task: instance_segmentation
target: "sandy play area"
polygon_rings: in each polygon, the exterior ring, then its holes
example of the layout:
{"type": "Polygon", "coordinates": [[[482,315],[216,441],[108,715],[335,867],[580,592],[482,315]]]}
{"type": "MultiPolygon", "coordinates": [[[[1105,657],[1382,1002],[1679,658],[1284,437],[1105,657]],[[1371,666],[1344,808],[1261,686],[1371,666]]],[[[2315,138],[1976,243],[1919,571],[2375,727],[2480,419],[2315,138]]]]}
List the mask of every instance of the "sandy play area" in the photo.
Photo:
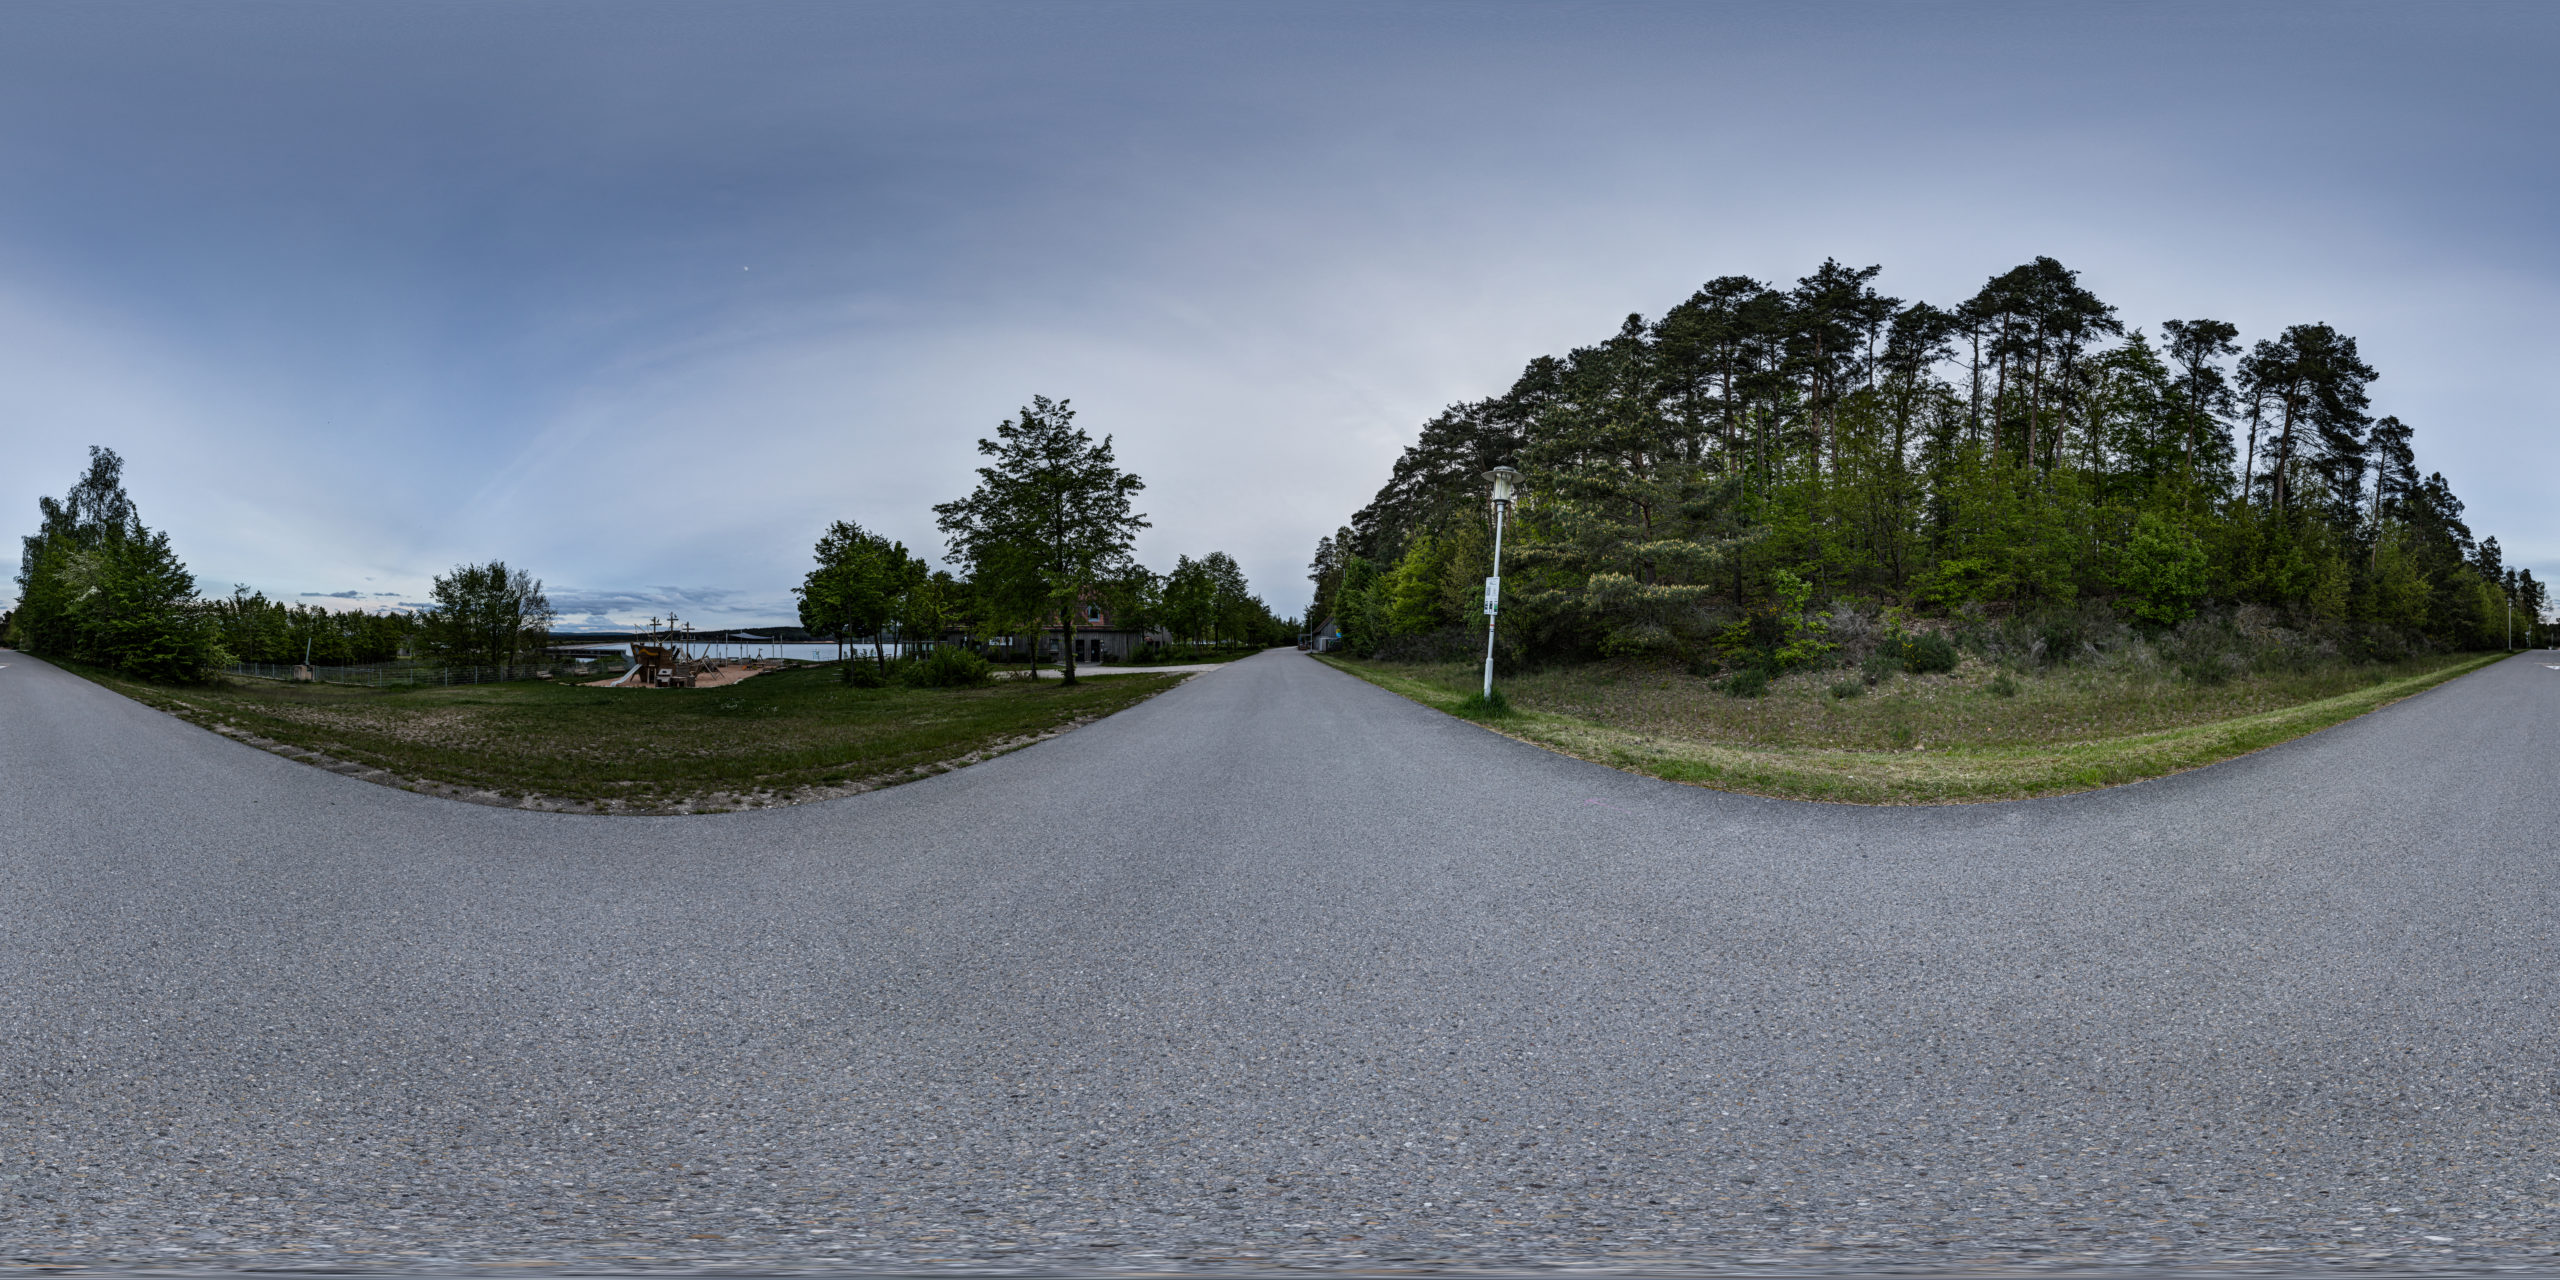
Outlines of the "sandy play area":
{"type": "MultiPolygon", "coordinates": [[[[714,688],[734,684],[777,667],[743,662],[710,667],[697,667],[693,689],[714,688]]],[[[649,689],[659,687],[630,679],[630,673],[612,680],[588,682],[591,686],[637,689],[649,689]]]]}

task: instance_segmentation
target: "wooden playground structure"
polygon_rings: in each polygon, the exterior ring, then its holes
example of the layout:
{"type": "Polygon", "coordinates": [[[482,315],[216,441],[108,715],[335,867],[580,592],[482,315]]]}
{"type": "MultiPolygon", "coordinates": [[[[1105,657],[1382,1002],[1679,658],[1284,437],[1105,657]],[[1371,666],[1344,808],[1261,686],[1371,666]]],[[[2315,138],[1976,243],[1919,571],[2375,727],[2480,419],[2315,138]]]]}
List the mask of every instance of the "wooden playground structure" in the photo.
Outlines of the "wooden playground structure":
{"type": "MultiPolygon", "coordinates": [[[[618,688],[712,688],[733,684],[784,665],[781,657],[726,657],[703,652],[712,642],[697,639],[672,616],[662,624],[652,617],[647,641],[633,641],[629,646],[632,667],[621,676],[598,684],[618,688]]],[[[762,636],[732,638],[763,641],[762,636]]]]}

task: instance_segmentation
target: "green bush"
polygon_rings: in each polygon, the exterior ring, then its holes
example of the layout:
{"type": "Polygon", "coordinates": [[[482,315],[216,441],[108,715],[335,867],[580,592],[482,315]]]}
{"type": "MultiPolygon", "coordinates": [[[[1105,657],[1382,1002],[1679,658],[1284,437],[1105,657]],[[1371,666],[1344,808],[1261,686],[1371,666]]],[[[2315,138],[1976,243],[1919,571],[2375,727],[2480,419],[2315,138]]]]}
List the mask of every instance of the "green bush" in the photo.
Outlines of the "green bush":
{"type": "Polygon", "coordinates": [[[2021,687],[2010,675],[2004,672],[1992,681],[1988,687],[1988,691],[1996,696],[2007,698],[2018,696],[2021,687]]]}
{"type": "Polygon", "coordinates": [[[1958,663],[1959,655],[1953,642],[1944,635],[1930,632],[1902,637],[1900,660],[1904,668],[1915,674],[1943,673],[1954,670],[1958,663]]]}
{"type": "Polygon", "coordinates": [[[1768,690],[1770,678],[1766,671],[1755,667],[1740,671],[1723,681],[1720,687],[1729,696],[1745,698],[1762,697],[1768,690]]]}
{"type": "Polygon", "coordinates": [[[1657,656],[1678,652],[1678,642],[1668,629],[1656,623],[1640,623],[1613,630],[1601,641],[1600,651],[1603,656],[1640,658],[1657,656]]]}
{"type": "Polygon", "coordinates": [[[2038,620],[2034,625],[2034,639],[2030,650],[2045,665],[2061,665],[2078,655],[2086,639],[2081,619],[2072,614],[2056,614],[2038,620]]]}
{"type": "Polygon", "coordinates": [[[906,665],[902,675],[906,682],[916,687],[939,688],[960,688],[981,686],[990,683],[992,677],[989,663],[980,655],[967,649],[954,646],[942,646],[935,649],[925,658],[906,665]]]}
{"type": "Polygon", "coordinates": [[[1889,649],[1881,649],[1862,660],[1859,671],[1867,683],[1871,685],[1879,683],[1903,668],[1903,660],[1900,654],[1889,649]]]}
{"type": "Polygon", "coordinates": [[[878,661],[868,657],[855,657],[849,661],[845,675],[845,682],[855,688],[871,689],[882,688],[890,683],[890,676],[878,661]]]}
{"type": "Polygon", "coordinates": [[[1866,690],[1866,683],[1860,679],[1852,678],[1838,681],[1831,686],[1829,692],[1836,699],[1846,699],[1861,696],[1866,690]]]}
{"type": "Polygon", "coordinates": [[[2129,609],[2138,620],[2153,626],[2170,626],[2195,615],[2197,602],[2206,592],[2210,577],[2208,552],[2195,533],[2153,511],[2141,512],[2124,550],[2115,576],[2117,585],[2127,593],[2129,609]]]}

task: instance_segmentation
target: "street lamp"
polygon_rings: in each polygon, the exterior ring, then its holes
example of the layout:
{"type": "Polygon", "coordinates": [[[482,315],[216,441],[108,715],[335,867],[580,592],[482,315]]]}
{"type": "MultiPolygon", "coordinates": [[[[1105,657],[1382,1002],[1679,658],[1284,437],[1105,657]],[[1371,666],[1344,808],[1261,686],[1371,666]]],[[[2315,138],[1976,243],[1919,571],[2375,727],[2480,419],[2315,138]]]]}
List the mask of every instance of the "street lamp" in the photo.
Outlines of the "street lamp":
{"type": "Polygon", "coordinates": [[[1508,465],[1500,465],[1485,475],[1493,484],[1492,496],[1496,525],[1491,574],[1485,585],[1484,610],[1488,620],[1488,635],[1482,698],[1489,703],[1493,693],[1494,649],[1500,592],[1501,551],[1506,511],[1512,500],[1514,487],[1521,474],[1508,465]]]}

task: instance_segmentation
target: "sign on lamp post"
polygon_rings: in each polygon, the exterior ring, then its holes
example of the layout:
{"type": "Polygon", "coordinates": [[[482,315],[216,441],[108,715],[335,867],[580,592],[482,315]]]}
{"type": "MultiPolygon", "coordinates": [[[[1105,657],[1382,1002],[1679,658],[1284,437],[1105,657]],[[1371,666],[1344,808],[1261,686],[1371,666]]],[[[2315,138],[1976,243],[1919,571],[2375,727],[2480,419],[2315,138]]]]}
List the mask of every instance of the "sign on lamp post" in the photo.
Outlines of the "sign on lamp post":
{"type": "Polygon", "coordinates": [[[1505,518],[1520,473],[1508,465],[1494,467],[1487,475],[1494,485],[1492,498],[1496,523],[1491,576],[1486,579],[1484,609],[1487,619],[1487,645],[1482,698],[1489,702],[1493,693],[1495,641],[1499,605],[1501,557],[1505,518]]]}

